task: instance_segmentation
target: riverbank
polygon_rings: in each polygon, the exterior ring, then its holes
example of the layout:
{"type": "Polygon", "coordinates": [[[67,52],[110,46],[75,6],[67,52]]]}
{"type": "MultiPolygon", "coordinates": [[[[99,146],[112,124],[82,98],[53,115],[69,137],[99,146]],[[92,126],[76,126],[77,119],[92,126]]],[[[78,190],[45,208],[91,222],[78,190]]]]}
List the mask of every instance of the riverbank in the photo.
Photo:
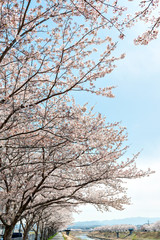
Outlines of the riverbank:
{"type": "MultiPolygon", "coordinates": [[[[119,233],[119,237],[118,239],[121,240],[123,239],[128,240],[156,240],[160,239],[160,232],[134,232],[133,234],[129,235],[129,233],[119,233]]],[[[101,232],[103,233],[99,232],[89,232],[88,235],[90,238],[104,240],[113,240],[117,239],[117,233],[101,232]]]]}
{"type": "MultiPolygon", "coordinates": [[[[102,240],[117,240],[117,235],[116,233],[102,232],[104,233],[96,232],[87,232],[75,231],[71,231],[70,235],[69,236],[68,235],[66,240],[102,240]]],[[[156,240],[160,239],[160,232],[135,232],[131,235],[128,234],[130,233],[119,233],[119,236],[118,240],[152,240],[156,240]]]]}

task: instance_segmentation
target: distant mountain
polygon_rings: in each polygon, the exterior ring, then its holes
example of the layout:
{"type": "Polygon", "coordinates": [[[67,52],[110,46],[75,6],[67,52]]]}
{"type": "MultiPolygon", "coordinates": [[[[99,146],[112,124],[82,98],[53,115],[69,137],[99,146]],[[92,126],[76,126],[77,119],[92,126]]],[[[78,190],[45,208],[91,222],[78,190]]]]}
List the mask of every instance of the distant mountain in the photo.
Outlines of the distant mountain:
{"type": "Polygon", "coordinates": [[[71,226],[68,227],[68,229],[88,229],[100,226],[108,225],[123,224],[141,225],[142,225],[146,223],[153,223],[157,221],[160,221],[160,217],[158,218],[159,217],[155,218],[135,217],[133,218],[117,219],[110,220],[98,221],[90,221],[80,222],[76,222],[71,226]]]}

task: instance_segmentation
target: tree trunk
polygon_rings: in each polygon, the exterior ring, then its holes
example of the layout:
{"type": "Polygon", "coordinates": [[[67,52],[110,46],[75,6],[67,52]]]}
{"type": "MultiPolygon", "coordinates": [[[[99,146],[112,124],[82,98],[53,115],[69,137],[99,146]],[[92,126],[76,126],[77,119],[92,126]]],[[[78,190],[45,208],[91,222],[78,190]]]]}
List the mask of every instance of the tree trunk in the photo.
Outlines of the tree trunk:
{"type": "Polygon", "coordinates": [[[38,236],[39,228],[39,221],[37,224],[37,228],[35,232],[35,240],[38,240],[38,236]]]}
{"type": "Polygon", "coordinates": [[[28,239],[27,236],[28,238],[28,233],[30,230],[33,223],[32,221],[28,224],[26,224],[26,226],[23,230],[23,240],[27,240],[28,239]]]}
{"type": "Polygon", "coordinates": [[[42,223],[40,230],[40,240],[44,240],[44,224],[42,223]]]}
{"type": "Polygon", "coordinates": [[[26,230],[23,232],[23,240],[26,240],[28,235],[29,230],[24,229],[26,230]]]}
{"type": "Polygon", "coordinates": [[[47,238],[47,229],[45,227],[44,231],[44,235],[42,236],[44,236],[44,240],[48,239],[47,238]]]}
{"type": "Polygon", "coordinates": [[[12,233],[15,225],[9,225],[11,226],[6,226],[5,228],[4,237],[3,235],[3,240],[11,240],[12,236],[12,233]]]}

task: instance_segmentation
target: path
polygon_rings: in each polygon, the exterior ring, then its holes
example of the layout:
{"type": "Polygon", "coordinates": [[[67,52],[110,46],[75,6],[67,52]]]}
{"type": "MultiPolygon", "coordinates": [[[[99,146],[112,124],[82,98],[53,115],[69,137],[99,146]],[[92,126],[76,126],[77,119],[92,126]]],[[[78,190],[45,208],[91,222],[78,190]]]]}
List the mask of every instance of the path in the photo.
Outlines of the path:
{"type": "Polygon", "coordinates": [[[58,233],[52,240],[64,240],[63,235],[62,237],[62,233],[58,233]]]}

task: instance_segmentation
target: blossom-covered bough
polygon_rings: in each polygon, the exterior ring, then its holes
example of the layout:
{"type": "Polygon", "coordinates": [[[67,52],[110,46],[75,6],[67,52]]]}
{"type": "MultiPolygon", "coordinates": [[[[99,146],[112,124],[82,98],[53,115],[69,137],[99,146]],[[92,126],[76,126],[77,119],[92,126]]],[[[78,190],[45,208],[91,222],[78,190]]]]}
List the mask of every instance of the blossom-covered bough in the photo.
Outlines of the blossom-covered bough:
{"type": "Polygon", "coordinates": [[[5,227],[4,239],[10,239],[12,231],[17,222],[24,219],[31,214],[47,207],[55,207],[66,204],[67,207],[89,202],[100,208],[108,210],[109,206],[120,210],[129,202],[122,184],[124,179],[141,177],[150,174],[150,170],[144,172],[136,168],[135,164],[136,154],[133,158],[125,160],[124,154],[127,149],[125,142],[127,138],[126,130],[117,123],[106,123],[106,119],[99,114],[95,114],[91,108],[87,110],[87,106],[78,106],[71,96],[72,92],[85,91],[113,98],[112,86],[96,88],[96,80],[106,76],[115,68],[115,61],[124,58],[124,54],[118,57],[112,56],[117,44],[110,36],[110,31],[116,28],[119,37],[124,38],[124,24],[122,16],[126,8],[119,6],[117,1],[94,1],[88,0],[74,1],[61,1],[47,0],[42,2],[29,0],[0,0],[1,17],[0,32],[0,145],[0,203],[1,207],[0,218],[5,227]],[[94,46],[101,46],[98,51],[94,46]]]}
{"type": "Polygon", "coordinates": [[[134,4],[139,4],[138,12],[137,10],[135,13],[128,15],[125,25],[128,25],[128,27],[135,25],[137,22],[137,21],[141,21],[145,23],[144,24],[145,28],[144,32],[139,35],[134,41],[134,42],[137,46],[139,44],[146,45],[151,41],[157,39],[159,31],[160,23],[160,13],[159,4],[160,4],[159,0],[145,0],[137,2],[133,0],[129,0],[136,3],[134,4]]]}

